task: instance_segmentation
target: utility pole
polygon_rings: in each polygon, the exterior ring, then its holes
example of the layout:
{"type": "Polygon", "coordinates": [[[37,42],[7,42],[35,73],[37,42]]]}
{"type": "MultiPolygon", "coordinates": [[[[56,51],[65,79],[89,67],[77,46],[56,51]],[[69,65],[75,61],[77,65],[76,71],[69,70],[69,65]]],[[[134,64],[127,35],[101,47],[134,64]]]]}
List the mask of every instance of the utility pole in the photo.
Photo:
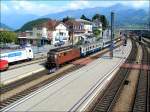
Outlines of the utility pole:
{"type": "Polygon", "coordinates": [[[114,12],[111,12],[111,39],[110,52],[110,56],[112,59],[113,55],[113,46],[114,48],[113,44],[114,34],[114,12]]]}
{"type": "Polygon", "coordinates": [[[73,40],[74,36],[74,27],[73,26],[74,26],[72,22],[72,31],[71,30],[72,38],[72,47],[74,43],[73,41],[75,40],[73,40]]]}
{"type": "Polygon", "coordinates": [[[74,39],[73,34],[74,33],[72,29],[72,47],[73,45],[73,37],[74,39]]]}

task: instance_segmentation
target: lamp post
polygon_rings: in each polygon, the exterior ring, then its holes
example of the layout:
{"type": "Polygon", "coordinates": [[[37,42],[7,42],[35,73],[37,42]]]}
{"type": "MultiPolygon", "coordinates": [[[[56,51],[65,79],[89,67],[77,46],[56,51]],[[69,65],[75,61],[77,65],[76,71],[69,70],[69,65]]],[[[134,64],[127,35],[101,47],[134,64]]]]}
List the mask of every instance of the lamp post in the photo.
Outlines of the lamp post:
{"type": "Polygon", "coordinates": [[[72,24],[71,34],[72,36],[72,47],[73,45],[73,39],[74,31],[73,26],[74,28],[73,22],[72,24]]]}
{"type": "Polygon", "coordinates": [[[113,45],[114,33],[114,12],[111,12],[111,39],[110,52],[110,56],[112,59],[113,55],[113,45]]]}

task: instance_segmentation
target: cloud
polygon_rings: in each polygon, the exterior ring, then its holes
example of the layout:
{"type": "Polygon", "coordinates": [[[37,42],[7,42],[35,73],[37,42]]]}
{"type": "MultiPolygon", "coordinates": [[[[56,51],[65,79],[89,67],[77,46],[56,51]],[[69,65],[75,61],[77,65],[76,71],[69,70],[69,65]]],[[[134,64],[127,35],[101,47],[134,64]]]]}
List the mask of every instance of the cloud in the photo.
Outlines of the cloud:
{"type": "Polygon", "coordinates": [[[135,8],[142,8],[150,6],[149,5],[149,1],[147,0],[137,0],[135,1],[120,1],[120,3],[125,5],[134,7],[135,8]]]}
{"type": "Polygon", "coordinates": [[[149,2],[148,4],[148,1],[137,0],[139,1],[134,1],[133,3],[133,7],[138,8],[146,6],[148,6],[149,2]]]}
{"type": "Polygon", "coordinates": [[[90,1],[85,0],[81,0],[63,1],[37,1],[21,0],[19,1],[13,0],[11,1],[6,1],[2,3],[1,4],[1,8],[2,12],[8,12],[6,13],[12,12],[24,14],[25,13],[37,15],[41,16],[44,15],[51,13],[55,13],[67,10],[72,10],[88,8],[97,7],[106,7],[120,3],[127,6],[131,6],[135,8],[139,8],[148,7],[148,0],[142,1],[144,0],[128,1],[106,1],[108,0],[102,1],[94,1],[88,0],[90,1]]]}
{"type": "Polygon", "coordinates": [[[9,11],[9,9],[7,5],[3,3],[1,3],[1,10],[5,12],[5,11],[9,11]]]}
{"type": "Polygon", "coordinates": [[[74,10],[77,9],[82,9],[88,7],[89,7],[90,3],[89,5],[89,1],[81,0],[77,1],[73,1],[68,4],[68,6],[69,8],[74,10]]]}
{"type": "Polygon", "coordinates": [[[48,4],[44,4],[44,2],[42,3],[34,1],[26,1],[22,0],[18,1],[12,0],[14,1],[6,1],[6,2],[1,4],[2,8],[1,6],[2,11],[4,11],[8,13],[9,10],[13,12],[23,14],[23,13],[27,13],[36,15],[40,15],[41,16],[49,13],[53,13],[57,12],[62,11],[62,8],[58,8],[58,6],[51,6],[48,4]]]}

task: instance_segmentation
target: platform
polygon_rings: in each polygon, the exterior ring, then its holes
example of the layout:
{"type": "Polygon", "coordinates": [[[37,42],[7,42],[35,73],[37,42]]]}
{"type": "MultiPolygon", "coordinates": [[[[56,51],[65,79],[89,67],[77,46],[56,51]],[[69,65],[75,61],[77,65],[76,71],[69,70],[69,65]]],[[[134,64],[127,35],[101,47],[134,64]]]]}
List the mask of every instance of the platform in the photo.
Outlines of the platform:
{"type": "Polygon", "coordinates": [[[3,111],[70,111],[74,110],[79,107],[80,103],[83,106],[79,108],[85,107],[87,105],[87,101],[94,95],[90,93],[94,93],[97,89],[102,88],[99,90],[103,91],[102,90],[105,86],[106,83],[110,81],[111,77],[115,74],[121,65],[125,60],[128,56],[130,52],[132,47],[131,42],[129,39],[128,42],[127,46],[121,46],[118,48],[114,50],[114,55],[113,59],[109,58],[109,53],[107,53],[100,58],[89,63],[85,66],[60,78],[45,86],[36,91],[21,99],[13,103],[2,110],[3,111]]]}
{"type": "Polygon", "coordinates": [[[41,64],[44,62],[40,62],[38,63],[37,63],[26,66],[21,67],[14,69],[6,71],[0,73],[0,83],[4,85],[8,84],[21,79],[25,77],[29,77],[28,76],[41,71],[45,69],[45,67],[41,64]]]}

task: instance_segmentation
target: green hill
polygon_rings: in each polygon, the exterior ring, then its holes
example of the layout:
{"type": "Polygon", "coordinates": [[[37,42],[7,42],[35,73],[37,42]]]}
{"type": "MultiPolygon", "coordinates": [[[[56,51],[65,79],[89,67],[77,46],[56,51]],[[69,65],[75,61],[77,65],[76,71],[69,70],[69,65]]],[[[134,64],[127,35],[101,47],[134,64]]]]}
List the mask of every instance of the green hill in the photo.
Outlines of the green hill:
{"type": "Polygon", "coordinates": [[[42,18],[38,19],[35,20],[31,21],[30,21],[24,24],[20,29],[16,30],[16,32],[22,31],[21,32],[28,30],[32,30],[33,27],[37,25],[41,24],[48,21],[48,20],[52,20],[49,18],[42,18]]]}

